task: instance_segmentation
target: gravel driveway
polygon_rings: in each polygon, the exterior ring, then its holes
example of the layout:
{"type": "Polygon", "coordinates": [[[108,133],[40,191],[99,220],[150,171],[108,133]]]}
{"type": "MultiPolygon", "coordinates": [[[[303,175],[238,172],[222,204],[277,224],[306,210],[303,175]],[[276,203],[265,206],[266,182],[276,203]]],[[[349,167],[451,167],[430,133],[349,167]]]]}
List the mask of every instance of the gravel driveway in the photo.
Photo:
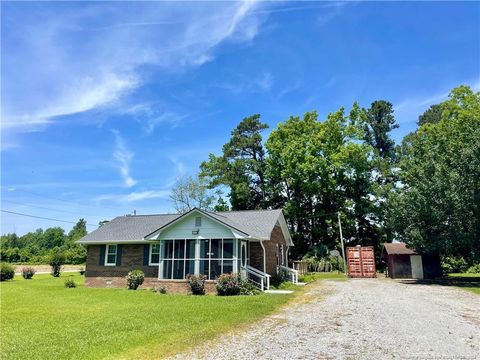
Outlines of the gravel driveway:
{"type": "Polygon", "coordinates": [[[387,279],[354,279],[346,281],[323,281],[308,285],[307,291],[286,307],[274,314],[240,332],[228,334],[188,353],[177,355],[178,359],[320,359],[480,359],[480,297],[460,289],[446,286],[407,284],[387,279]]]}

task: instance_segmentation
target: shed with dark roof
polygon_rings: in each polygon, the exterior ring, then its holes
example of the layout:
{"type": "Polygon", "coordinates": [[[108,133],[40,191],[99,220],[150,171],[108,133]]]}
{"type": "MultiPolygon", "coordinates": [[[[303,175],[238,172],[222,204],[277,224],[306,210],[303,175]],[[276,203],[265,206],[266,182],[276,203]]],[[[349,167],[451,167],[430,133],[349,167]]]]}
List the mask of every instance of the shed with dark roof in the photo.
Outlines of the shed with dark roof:
{"type": "Polygon", "coordinates": [[[411,248],[409,248],[407,244],[398,242],[400,243],[385,243],[384,246],[383,256],[382,256],[387,263],[387,276],[394,278],[402,278],[425,279],[438,277],[442,275],[439,256],[435,254],[430,254],[420,253],[411,248]]]}

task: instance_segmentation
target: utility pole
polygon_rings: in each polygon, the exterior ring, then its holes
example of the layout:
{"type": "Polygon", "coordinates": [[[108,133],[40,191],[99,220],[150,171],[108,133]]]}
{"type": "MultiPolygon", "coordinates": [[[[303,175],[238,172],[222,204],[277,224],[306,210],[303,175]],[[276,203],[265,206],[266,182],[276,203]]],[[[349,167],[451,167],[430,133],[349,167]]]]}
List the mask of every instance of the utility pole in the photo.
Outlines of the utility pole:
{"type": "Polygon", "coordinates": [[[341,243],[343,260],[344,264],[344,270],[346,276],[347,274],[346,261],[345,254],[345,250],[343,238],[341,222],[340,213],[339,211],[337,214],[338,215],[338,219],[339,231],[341,243]]]}

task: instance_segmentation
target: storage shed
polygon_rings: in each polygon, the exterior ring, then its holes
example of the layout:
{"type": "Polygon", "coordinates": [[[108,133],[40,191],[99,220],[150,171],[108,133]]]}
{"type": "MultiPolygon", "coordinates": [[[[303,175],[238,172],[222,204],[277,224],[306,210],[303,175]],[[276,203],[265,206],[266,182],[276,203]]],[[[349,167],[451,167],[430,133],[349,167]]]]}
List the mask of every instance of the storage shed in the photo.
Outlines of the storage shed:
{"type": "Polygon", "coordinates": [[[347,247],[347,268],[349,277],[358,278],[363,277],[372,278],[376,277],[376,273],[375,260],[374,250],[373,246],[367,246],[363,247],[358,245],[354,247],[347,247]]]}
{"type": "Polygon", "coordinates": [[[402,278],[425,279],[438,277],[442,275],[439,256],[430,254],[421,254],[410,248],[404,243],[386,243],[384,246],[383,258],[387,261],[387,276],[394,278],[402,278]]]}

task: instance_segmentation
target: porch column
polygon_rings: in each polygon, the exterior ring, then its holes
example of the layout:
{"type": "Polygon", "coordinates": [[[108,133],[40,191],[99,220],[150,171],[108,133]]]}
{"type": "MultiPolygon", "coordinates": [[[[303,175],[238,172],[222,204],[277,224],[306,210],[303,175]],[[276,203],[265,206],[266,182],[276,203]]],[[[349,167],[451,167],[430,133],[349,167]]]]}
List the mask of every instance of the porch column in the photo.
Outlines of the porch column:
{"type": "Polygon", "coordinates": [[[159,262],[158,279],[162,279],[163,270],[164,262],[163,258],[164,250],[164,241],[160,240],[160,247],[159,262]]]}
{"type": "Polygon", "coordinates": [[[197,237],[195,241],[195,254],[194,267],[194,271],[195,275],[199,275],[200,273],[200,239],[197,237]]]}

